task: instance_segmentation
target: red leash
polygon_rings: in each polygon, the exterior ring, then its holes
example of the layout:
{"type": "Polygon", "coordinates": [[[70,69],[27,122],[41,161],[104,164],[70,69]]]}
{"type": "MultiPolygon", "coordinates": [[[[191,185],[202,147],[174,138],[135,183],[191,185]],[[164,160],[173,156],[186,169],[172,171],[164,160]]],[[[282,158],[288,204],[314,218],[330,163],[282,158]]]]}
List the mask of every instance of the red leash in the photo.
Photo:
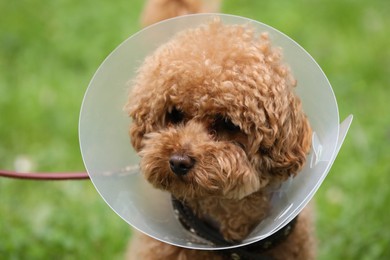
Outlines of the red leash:
{"type": "Polygon", "coordinates": [[[5,177],[17,179],[32,180],[84,180],[89,179],[89,175],[87,173],[83,172],[72,172],[50,173],[26,173],[16,172],[12,171],[0,170],[0,177],[5,177]]]}

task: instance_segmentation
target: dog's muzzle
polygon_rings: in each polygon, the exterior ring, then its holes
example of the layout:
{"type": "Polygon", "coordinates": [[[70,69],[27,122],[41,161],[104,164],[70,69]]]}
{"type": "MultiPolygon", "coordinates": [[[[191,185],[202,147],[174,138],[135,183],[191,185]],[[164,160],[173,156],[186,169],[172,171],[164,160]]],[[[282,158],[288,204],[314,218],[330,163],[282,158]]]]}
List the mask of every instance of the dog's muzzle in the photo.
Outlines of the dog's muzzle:
{"type": "Polygon", "coordinates": [[[178,154],[174,153],[176,154],[172,154],[169,160],[169,162],[170,168],[175,175],[180,176],[186,175],[193,167],[195,163],[195,161],[187,155],[185,154],[178,154]]]}

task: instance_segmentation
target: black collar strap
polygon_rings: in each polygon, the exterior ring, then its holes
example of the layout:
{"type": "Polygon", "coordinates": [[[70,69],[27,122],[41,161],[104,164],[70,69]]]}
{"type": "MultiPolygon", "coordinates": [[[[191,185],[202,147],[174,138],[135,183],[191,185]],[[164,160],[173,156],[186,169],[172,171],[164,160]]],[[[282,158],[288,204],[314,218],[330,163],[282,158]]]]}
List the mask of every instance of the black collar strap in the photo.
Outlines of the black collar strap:
{"type": "MultiPolygon", "coordinates": [[[[285,240],[291,233],[295,225],[297,217],[290,222],[277,232],[266,238],[249,245],[239,247],[230,249],[220,250],[216,250],[228,259],[237,260],[250,260],[254,259],[261,260],[270,260],[274,258],[264,255],[265,252],[285,240]]],[[[209,241],[213,244],[219,246],[234,246],[239,241],[231,241],[225,240],[219,231],[202,221],[193,213],[191,209],[172,196],[172,204],[176,215],[183,226],[192,233],[209,241]]]]}

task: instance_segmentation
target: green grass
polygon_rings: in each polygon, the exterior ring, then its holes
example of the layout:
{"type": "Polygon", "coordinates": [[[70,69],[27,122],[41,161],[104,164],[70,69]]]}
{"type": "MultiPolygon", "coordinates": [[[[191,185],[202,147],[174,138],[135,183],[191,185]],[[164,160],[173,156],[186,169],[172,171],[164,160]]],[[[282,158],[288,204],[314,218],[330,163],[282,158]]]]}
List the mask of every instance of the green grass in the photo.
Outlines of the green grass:
{"type": "MultiPolygon", "coordinates": [[[[390,259],[390,220],[388,213],[390,205],[390,102],[390,37],[390,6],[387,0],[365,1],[330,0],[326,1],[289,1],[225,0],[222,11],[256,19],[277,28],[294,39],[314,57],[328,76],[338,99],[341,119],[352,113],[355,117],[351,130],[331,171],[316,196],[317,226],[320,259],[390,259]]],[[[0,168],[14,169],[15,163],[24,158],[30,163],[31,169],[39,171],[84,171],[79,149],[77,132],[79,111],[84,92],[93,74],[105,57],[120,43],[139,29],[138,21],[142,0],[108,2],[55,0],[51,1],[21,0],[17,1],[1,1],[0,36],[0,168]]],[[[131,229],[104,203],[89,181],[65,182],[40,182],[0,179],[0,259],[102,259],[123,258],[131,229]]]]}

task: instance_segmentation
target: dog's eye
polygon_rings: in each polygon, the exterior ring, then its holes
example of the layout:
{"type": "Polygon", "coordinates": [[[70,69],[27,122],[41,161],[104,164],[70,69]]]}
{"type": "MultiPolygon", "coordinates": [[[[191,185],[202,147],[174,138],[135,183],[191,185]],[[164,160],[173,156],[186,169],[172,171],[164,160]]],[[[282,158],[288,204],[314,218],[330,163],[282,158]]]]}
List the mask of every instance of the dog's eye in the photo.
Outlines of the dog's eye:
{"type": "Polygon", "coordinates": [[[226,131],[231,133],[235,133],[240,131],[240,128],[233,123],[229,118],[224,117],[220,115],[217,115],[213,124],[213,127],[217,132],[222,131],[226,131]]]}
{"type": "Polygon", "coordinates": [[[173,108],[171,112],[168,112],[166,116],[167,122],[173,124],[177,124],[181,123],[184,119],[184,113],[176,108],[173,108]]]}

